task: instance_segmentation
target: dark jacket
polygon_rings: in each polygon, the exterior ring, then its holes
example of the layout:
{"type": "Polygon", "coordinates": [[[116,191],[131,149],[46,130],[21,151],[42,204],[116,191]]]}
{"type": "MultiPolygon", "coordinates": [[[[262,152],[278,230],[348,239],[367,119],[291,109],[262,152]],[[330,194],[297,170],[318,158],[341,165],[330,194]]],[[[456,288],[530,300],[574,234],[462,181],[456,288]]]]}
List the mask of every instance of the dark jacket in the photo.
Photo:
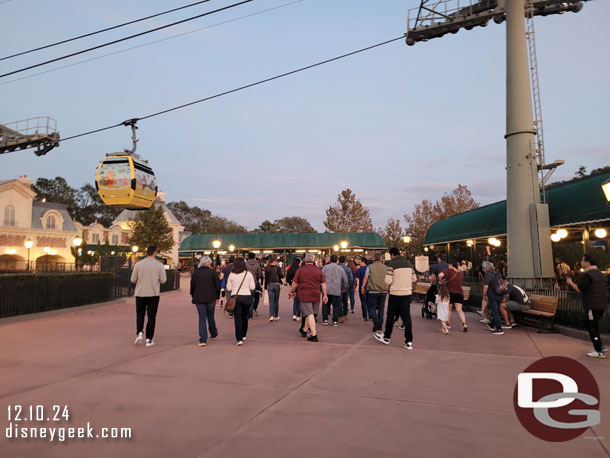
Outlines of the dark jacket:
{"type": "Polygon", "coordinates": [[[192,304],[198,304],[211,303],[216,301],[220,295],[220,280],[214,271],[208,267],[203,267],[196,269],[191,279],[190,293],[192,297],[192,304]]]}
{"type": "Polygon", "coordinates": [[[268,285],[272,283],[277,283],[282,284],[281,280],[284,276],[281,270],[278,265],[271,265],[266,269],[265,276],[265,289],[267,289],[268,285]]]}
{"type": "Polygon", "coordinates": [[[589,269],[582,275],[582,279],[578,286],[582,293],[582,304],[584,309],[589,310],[605,310],[608,298],[608,292],[606,284],[606,277],[599,269],[589,269]]]}

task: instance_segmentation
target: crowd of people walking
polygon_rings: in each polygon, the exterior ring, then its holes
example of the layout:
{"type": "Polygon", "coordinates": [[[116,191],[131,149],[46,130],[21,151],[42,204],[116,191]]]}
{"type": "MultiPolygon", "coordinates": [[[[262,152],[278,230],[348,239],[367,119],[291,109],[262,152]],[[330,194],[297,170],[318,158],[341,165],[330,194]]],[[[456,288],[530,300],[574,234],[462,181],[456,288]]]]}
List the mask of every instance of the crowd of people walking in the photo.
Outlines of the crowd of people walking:
{"type": "MultiPolygon", "coordinates": [[[[404,332],[404,348],[412,351],[414,338],[410,307],[417,276],[409,261],[393,246],[388,253],[390,259],[385,263],[381,253],[375,253],[372,258],[364,256],[359,259],[359,265],[343,256],[333,255],[325,258],[322,266],[317,264],[313,254],[306,254],[303,259],[295,258],[284,273],[276,257],[269,257],[263,269],[253,252],[246,258],[232,256],[218,275],[209,256],[202,256],[191,278],[190,293],[198,314],[199,346],[206,347],[208,339],[215,340],[218,336],[215,315],[216,305],[221,298],[227,299],[225,307],[234,322],[236,346],[242,346],[248,337],[248,321],[257,316],[261,295],[268,306],[270,324],[279,319],[281,285],[290,285],[289,297],[292,301],[292,319],[301,323],[297,333],[310,342],[319,342],[318,325],[336,327],[346,322],[356,309],[356,291],[360,302],[361,320],[371,322],[374,339],[388,346],[396,325],[404,332]]],[[[503,335],[505,330],[515,326],[515,313],[526,311],[532,306],[527,294],[519,285],[510,284],[491,262],[485,261],[481,266],[483,273],[482,284],[483,290],[481,322],[488,327],[491,335],[503,335]]],[[[444,254],[440,254],[431,271],[431,282],[429,292],[434,298],[435,312],[442,335],[450,335],[453,308],[461,321],[462,332],[468,332],[468,327],[463,309],[463,265],[456,260],[448,264],[444,254]]],[[[136,264],[131,279],[136,285],[136,344],[144,344],[144,320],[148,315],[145,346],[155,345],[154,336],[157,309],[159,304],[159,286],[167,280],[162,264],[155,261],[156,247],[150,246],[147,251],[148,258],[136,264]]],[[[577,284],[567,275],[565,279],[566,285],[582,295],[582,302],[586,315],[586,323],[594,348],[587,356],[602,359],[606,356],[600,334],[599,322],[606,308],[608,294],[605,275],[597,269],[596,260],[589,255],[584,255],[581,261],[582,271],[577,284]]]]}

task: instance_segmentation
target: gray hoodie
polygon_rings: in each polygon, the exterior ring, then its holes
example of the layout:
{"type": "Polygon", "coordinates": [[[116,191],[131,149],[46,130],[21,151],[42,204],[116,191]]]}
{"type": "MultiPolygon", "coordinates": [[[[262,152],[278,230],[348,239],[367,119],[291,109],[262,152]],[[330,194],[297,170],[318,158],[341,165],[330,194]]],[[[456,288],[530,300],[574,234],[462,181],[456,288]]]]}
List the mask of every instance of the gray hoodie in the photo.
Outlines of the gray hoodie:
{"type": "Polygon", "coordinates": [[[247,271],[251,273],[256,281],[260,281],[262,278],[262,270],[260,266],[260,265],[256,259],[247,259],[246,262],[246,267],[247,271]]]}

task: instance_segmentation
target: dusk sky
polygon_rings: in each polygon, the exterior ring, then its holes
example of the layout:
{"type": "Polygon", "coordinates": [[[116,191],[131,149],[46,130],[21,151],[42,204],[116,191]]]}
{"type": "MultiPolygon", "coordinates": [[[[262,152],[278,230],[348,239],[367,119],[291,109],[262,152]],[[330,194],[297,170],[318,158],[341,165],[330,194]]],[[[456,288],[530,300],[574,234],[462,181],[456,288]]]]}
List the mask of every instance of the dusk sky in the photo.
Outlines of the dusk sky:
{"type": "MultiPolygon", "coordinates": [[[[149,161],[169,202],[183,200],[234,220],[254,230],[263,220],[302,215],[322,232],[325,211],[348,186],[371,211],[375,227],[384,226],[388,218],[401,218],[423,199],[436,200],[459,184],[467,185],[478,202],[485,204],[505,199],[505,26],[491,22],[486,28],[479,28],[408,47],[402,40],[345,59],[148,120],[140,122],[138,152],[149,161]]],[[[0,124],[42,115],[55,118],[63,138],[199,99],[403,35],[408,9],[417,7],[420,1],[301,0],[256,0],[242,6],[40,68],[0,79],[0,124]],[[69,65],[166,38],[172,39],[64,68],[69,65]],[[224,22],[290,3],[284,7],[230,22],[224,22]]],[[[580,13],[535,18],[547,161],[566,160],[552,180],[569,179],[581,164],[589,170],[610,164],[610,135],[608,109],[610,102],[610,27],[610,1],[588,1],[580,13]]],[[[13,0],[0,3],[0,57],[191,3],[187,0],[141,1],[13,0]]],[[[30,150],[0,155],[0,181],[27,174],[30,178],[64,176],[72,187],[94,182],[96,165],[108,153],[131,147],[129,128],[122,127],[64,142],[42,158],[30,150]]],[[[214,0],[196,7],[25,56],[0,62],[1,74],[237,2],[214,0]]]]}

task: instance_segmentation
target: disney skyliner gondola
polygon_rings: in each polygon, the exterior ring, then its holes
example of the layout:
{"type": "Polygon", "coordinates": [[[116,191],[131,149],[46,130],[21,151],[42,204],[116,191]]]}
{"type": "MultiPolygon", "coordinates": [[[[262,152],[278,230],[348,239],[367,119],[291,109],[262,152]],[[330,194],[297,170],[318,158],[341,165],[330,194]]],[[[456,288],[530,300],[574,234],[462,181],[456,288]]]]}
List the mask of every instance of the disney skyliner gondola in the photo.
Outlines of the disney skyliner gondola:
{"type": "Polygon", "coordinates": [[[134,210],[144,210],[150,208],[154,203],[157,193],[157,182],[153,171],[145,160],[135,153],[138,140],[136,136],[137,118],[123,122],[124,126],[131,126],[132,132],[133,150],[126,149],[122,152],[108,153],[98,166],[95,181],[97,192],[105,204],[113,207],[134,210]]]}

